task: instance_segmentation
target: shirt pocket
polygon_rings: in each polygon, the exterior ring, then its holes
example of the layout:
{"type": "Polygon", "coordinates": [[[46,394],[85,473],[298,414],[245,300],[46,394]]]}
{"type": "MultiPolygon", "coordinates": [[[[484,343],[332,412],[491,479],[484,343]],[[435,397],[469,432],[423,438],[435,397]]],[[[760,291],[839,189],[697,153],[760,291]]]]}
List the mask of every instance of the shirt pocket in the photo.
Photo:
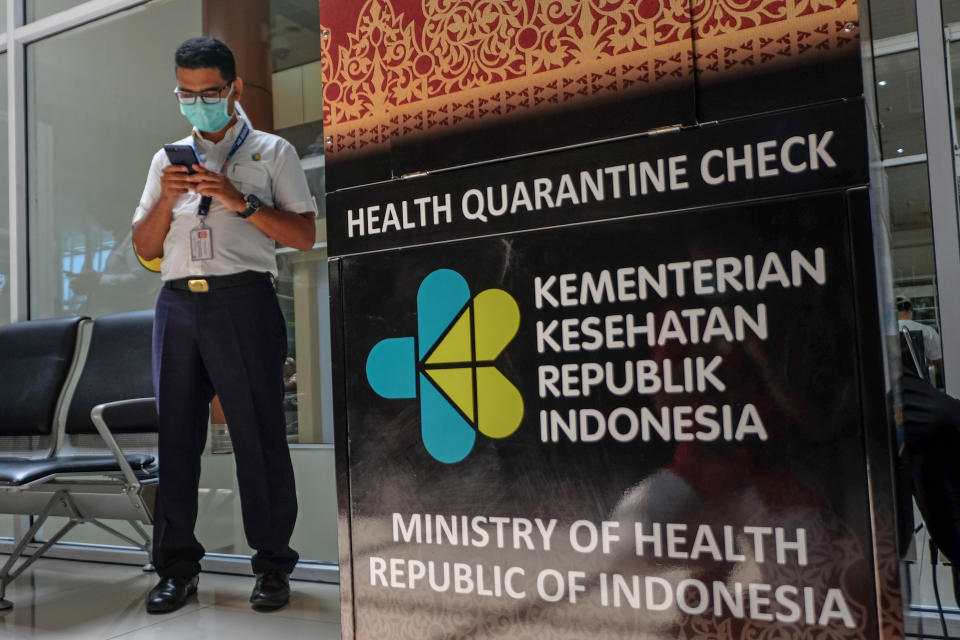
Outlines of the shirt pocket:
{"type": "Polygon", "coordinates": [[[247,163],[235,162],[228,169],[228,178],[237,185],[239,189],[245,193],[254,193],[262,200],[270,201],[269,175],[265,168],[259,163],[247,163]]]}

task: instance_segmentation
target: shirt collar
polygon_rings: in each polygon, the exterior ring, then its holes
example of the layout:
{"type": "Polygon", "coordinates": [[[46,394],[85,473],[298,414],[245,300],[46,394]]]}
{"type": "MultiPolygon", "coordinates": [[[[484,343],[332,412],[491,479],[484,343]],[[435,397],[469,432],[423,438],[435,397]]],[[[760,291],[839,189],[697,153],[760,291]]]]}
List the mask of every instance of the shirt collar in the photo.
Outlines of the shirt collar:
{"type": "Polygon", "coordinates": [[[232,145],[243,126],[244,121],[243,117],[237,114],[237,119],[233,126],[229,129],[224,137],[221,141],[215,143],[203,137],[200,131],[194,127],[191,132],[191,136],[195,145],[199,150],[208,151],[224,147],[228,148],[232,145]]]}

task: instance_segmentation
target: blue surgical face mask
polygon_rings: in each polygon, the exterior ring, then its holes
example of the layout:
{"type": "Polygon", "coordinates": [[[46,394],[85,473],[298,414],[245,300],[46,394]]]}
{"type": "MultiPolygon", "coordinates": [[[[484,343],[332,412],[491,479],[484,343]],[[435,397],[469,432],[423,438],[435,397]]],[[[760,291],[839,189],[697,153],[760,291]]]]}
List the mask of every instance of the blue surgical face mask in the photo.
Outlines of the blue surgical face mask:
{"type": "Polygon", "coordinates": [[[229,123],[232,116],[228,112],[229,99],[233,91],[232,85],[227,96],[215,104],[206,104],[199,98],[192,104],[180,104],[180,111],[196,129],[202,132],[216,132],[221,130],[229,123]]]}

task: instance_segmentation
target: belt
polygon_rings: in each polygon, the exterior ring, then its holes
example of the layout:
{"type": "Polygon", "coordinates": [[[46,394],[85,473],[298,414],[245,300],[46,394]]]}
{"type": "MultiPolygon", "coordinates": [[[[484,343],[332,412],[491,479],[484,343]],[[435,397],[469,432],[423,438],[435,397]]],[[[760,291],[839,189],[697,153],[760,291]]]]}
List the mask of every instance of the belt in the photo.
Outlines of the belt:
{"type": "Polygon", "coordinates": [[[270,273],[251,271],[244,271],[236,274],[214,276],[181,278],[167,281],[164,286],[173,289],[188,291],[195,293],[205,293],[212,290],[256,283],[270,283],[272,279],[270,273]]]}

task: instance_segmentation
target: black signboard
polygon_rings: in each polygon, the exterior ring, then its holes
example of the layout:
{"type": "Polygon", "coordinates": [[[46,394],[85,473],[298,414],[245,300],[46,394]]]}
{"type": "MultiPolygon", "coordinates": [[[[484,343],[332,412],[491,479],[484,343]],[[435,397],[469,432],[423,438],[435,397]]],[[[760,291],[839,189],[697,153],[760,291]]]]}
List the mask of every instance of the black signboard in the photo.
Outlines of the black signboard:
{"type": "Polygon", "coordinates": [[[864,104],[860,99],[847,102],[801,109],[788,113],[695,127],[432,174],[424,177],[338,191],[327,197],[329,251],[333,256],[645,213],[864,184],[867,180],[864,104]]]}
{"type": "Polygon", "coordinates": [[[851,216],[850,195],[839,189],[825,194],[621,219],[345,257],[330,263],[342,359],[337,361],[342,570],[347,636],[359,639],[490,638],[566,638],[875,637],[879,634],[873,558],[874,538],[867,496],[863,380],[858,351],[858,309],[850,231],[866,213],[861,199],[851,216]]]}

